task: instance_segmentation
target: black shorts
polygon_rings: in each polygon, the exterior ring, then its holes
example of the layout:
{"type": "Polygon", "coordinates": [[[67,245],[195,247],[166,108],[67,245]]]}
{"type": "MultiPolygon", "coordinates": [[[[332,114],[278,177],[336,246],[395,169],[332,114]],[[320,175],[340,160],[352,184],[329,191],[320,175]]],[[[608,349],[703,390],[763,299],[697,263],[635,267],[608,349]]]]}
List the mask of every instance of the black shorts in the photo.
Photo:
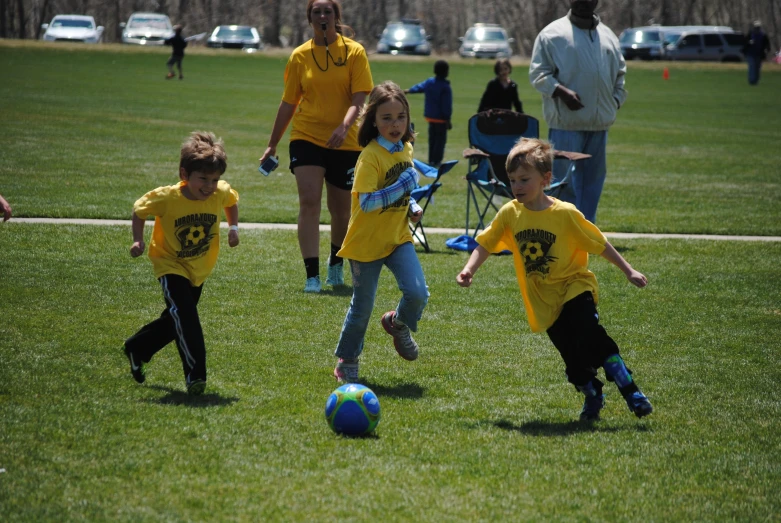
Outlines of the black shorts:
{"type": "Polygon", "coordinates": [[[353,183],[355,166],[361,151],[355,151],[332,149],[321,147],[305,140],[295,140],[290,142],[289,146],[290,164],[289,169],[295,173],[295,168],[303,166],[316,166],[325,168],[325,181],[338,188],[351,191],[353,183]]]}

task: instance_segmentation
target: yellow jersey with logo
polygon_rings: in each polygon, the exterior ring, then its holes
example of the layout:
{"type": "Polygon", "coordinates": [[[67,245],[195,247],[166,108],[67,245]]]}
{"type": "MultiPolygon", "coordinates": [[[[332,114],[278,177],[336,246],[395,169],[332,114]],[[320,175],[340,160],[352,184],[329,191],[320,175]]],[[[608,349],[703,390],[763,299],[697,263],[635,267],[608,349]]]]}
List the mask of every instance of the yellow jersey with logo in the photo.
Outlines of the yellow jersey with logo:
{"type": "Polygon", "coordinates": [[[507,249],[513,253],[515,270],[531,330],[535,332],[545,331],[556,321],[564,303],[584,292],[592,291],[596,303],[598,299],[598,286],[595,275],[588,269],[588,254],[602,254],[607,241],[602,232],[571,204],[554,198],[551,207],[541,211],[531,211],[515,200],[503,205],[490,225],[476,237],[476,241],[488,251],[494,253],[507,249]]]}
{"type": "Polygon", "coordinates": [[[144,219],[151,215],[156,217],[148,252],[156,278],[169,274],[179,275],[189,279],[193,286],[200,286],[213,270],[219,253],[220,223],[222,210],[238,203],[238,194],[227,182],[222,180],[218,182],[217,190],[206,200],[190,200],[182,194],[183,181],[171,186],[160,187],[147,193],[134,203],[134,212],[139,218],[144,219]]]}
{"type": "MultiPolygon", "coordinates": [[[[334,130],[342,123],[349,107],[354,93],[372,91],[373,81],[366,53],[362,45],[348,38],[339,36],[328,48],[330,55],[326,56],[326,47],[315,45],[311,39],[294,50],[289,59],[284,74],[285,86],[282,99],[286,103],[297,106],[292,122],[290,140],[305,140],[324,148],[334,130]]],[[[357,141],[358,126],[352,125],[340,149],[356,151],[362,150],[357,141]]]]}
{"type": "Polygon", "coordinates": [[[401,244],[413,241],[408,224],[408,214],[410,193],[406,193],[402,198],[386,206],[367,213],[362,210],[360,204],[360,194],[374,192],[385,188],[397,181],[401,173],[412,166],[413,150],[411,143],[406,143],[402,152],[391,153],[373,139],[362,151],[356,164],[354,181],[351,194],[351,215],[347,233],[338,256],[362,262],[374,261],[388,256],[401,244]]]}

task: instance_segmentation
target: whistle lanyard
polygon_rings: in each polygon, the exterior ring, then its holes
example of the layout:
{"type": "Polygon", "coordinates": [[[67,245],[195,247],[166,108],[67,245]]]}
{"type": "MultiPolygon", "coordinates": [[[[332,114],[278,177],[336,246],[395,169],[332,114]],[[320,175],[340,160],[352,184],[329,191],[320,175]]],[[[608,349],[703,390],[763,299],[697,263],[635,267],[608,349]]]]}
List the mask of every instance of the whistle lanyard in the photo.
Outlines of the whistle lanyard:
{"type": "Polygon", "coordinates": [[[310,42],[310,47],[313,59],[319,70],[324,72],[328,70],[330,64],[328,63],[329,56],[332,62],[336,67],[346,66],[347,60],[347,48],[346,44],[344,40],[344,36],[340,33],[341,40],[344,47],[344,58],[340,58],[335,61],[333,56],[330,52],[326,44],[326,55],[325,68],[321,67],[317,60],[314,50],[315,45],[313,38],[310,42]]]}

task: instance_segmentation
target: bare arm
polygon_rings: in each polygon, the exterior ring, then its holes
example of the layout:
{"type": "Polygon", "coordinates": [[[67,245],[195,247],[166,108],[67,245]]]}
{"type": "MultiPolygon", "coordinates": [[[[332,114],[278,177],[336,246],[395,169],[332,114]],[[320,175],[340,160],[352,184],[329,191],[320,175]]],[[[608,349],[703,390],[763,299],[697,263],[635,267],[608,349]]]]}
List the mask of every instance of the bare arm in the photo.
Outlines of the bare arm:
{"type": "Polygon", "coordinates": [[[647,286],[647,278],[641,273],[633,269],[631,265],[623,258],[609,242],[607,242],[604,250],[601,255],[604,258],[620,269],[626,276],[629,281],[634,285],[641,288],[647,286]]]}
{"type": "MultiPolygon", "coordinates": [[[[224,209],[229,226],[238,226],[238,221],[239,213],[237,203],[232,206],[224,209]]],[[[238,230],[229,230],[228,238],[228,242],[230,247],[236,247],[239,243],[239,239],[238,230]]]]}
{"type": "Polygon", "coordinates": [[[131,257],[138,257],[145,251],[144,233],[145,220],[137,216],[135,212],[132,213],[132,229],[133,243],[130,250],[131,257]]]}
{"type": "Polygon", "coordinates": [[[484,247],[478,245],[472,253],[468,261],[462,270],[458,275],[456,279],[459,285],[463,287],[468,287],[471,285],[474,275],[482,264],[486,261],[490,254],[484,247]]]}
{"type": "Polygon", "coordinates": [[[294,115],[297,105],[293,105],[281,100],[267,147],[259,161],[261,164],[270,156],[276,155],[276,149],[278,144],[285,132],[294,115]]]}
{"type": "Polygon", "coordinates": [[[3,221],[7,221],[11,218],[12,214],[12,208],[4,198],[0,194],[0,211],[3,215],[3,221]]]}
{"type": "Polygon", "coordinates": [[[326,143],[326,147],[335,149],[340,147],[347,135],[349,130],[359,115],[360,111],[364,104],[367,94],[366,92],[358,92],[352,94],[351,104],[346,113],[341,125],[334,130],[330,138],[326,143]]]}

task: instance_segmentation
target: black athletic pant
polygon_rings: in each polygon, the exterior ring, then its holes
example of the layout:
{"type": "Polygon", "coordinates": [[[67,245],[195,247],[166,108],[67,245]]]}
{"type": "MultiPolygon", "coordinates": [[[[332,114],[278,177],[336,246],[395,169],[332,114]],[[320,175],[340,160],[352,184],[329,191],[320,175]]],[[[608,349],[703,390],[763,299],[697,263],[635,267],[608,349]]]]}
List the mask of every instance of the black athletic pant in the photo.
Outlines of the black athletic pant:
{"type": "Polygon", "coordinates": [[[619,354],[619,347],[599,323],[599,318],[592,293],[587,291],[566,302],[557,320],[546,332],[565,362],[568,381],[577,387],[585,385],[591,380],[596,390],[601,393],[603,383],[596,378],[598,369],[609,355],[619,354]]]}
{"type": "Polygon", "coordinates": [[[160,317],[143,327],[125,342],[125,346],[144,362],[149,362],[154,355],[172,341],[176,342],[182,362],[185,378],[191,382],[196,379],[206,380],[206,358],[205,343],[197,309],[203,286],[193,287],[188,278],[171,274],[162,276],[159,280],[162,286],[166,307],[160,317]]]}
{"type": "Polygon", "coordinates": [[[429,122],[429,155],[428,159],[429,165],[438,166],[442,163],[447,139],[447,123],[437,123],[429,122]]]}

